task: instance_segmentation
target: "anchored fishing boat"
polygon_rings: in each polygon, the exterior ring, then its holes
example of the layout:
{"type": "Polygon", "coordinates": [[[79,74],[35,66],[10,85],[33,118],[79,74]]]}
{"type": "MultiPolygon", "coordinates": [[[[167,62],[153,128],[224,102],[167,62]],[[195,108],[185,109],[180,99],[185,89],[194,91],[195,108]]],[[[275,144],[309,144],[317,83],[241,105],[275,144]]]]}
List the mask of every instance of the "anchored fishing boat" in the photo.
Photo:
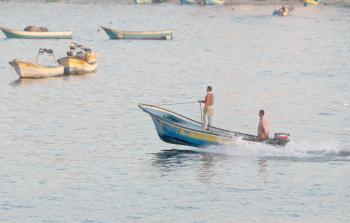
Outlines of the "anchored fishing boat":
{"type": "Polygon", "coordinates": [[[317,0],[304,0],[304,6],[312,5],[315,6],[319,5],[319,1],[317,0]]]}
{"type": "Polygon", "coordinates": [[[166,0],[134,0],[135,2],[135,4],[148,4],[157,3],[161,3],[165,1],[166,0]]]}
{"type": "Polygon", "coordinates": [[[207,5],[219,5],[224,4],[225,0],[204,0],[204,4],[207,5]]]}
{"type": "Polygon", "coordinates": [[[72,39],[72,35],[73,33],[72,31],[60,32],[40,31],[24,31],[0,27],[0,28],[3,32],[7,38],[12,38],[31,39],[72,39]]]}
{"type": "Polygon", "coordinates": [[[199,3],[195,0],[180,0],[180,3],[183,4],[194,4],[199,3]]]}
{"type": "Polygon", "coordinates": [[[63,76],[64,72],[64,66],[45,66],[38,64],[38,59],[39,55],[42,55],[46,53],[53,58],[54,62],[55,61],[54,54],[53,56],[53,51],[50,49],[45,49],[41,48],[38,53],[37,56],[36,63],[33,63],[19,60],[15,59],[10,62],[9,62],[11,66],[13,66],[16,72],[19,76],[21,78],[42,78],[46,77],[63,76]]]}
{"type": "Polygon", "coordinates": [[[279,9],[273,11],[272,15],[275,16],[286,16],[290,15],[290,12],[295,9],[294,8],[293,6],[288,6],[284,8],[288,9],[284,11],[283,8],[279,9]]]}
{"type": "Polygon", "coordinates": [[[140,31],[127,31],[112,29],[100,26],[106,32],[110,39],[136,39],[155,40],[171,40],[173,37],[173,32],[172,30],[154,31],[146,31],[148,32],[140,31]]]}
{"type": "Polygon", "coordinates": [[[151,105],[143,104],[138,105],[142,110],[150,115],[154,123],[159,136],[164,142],[197,147],[204,147],[212,145],[229,144],[234,143],[235,140],[241,140],[253,143],[263,143],[275,146],[285,146],[289,141],[289,133],[275,133],[275,137],[262,141],[258,141],[257,136],[223,129],[215,127],[210,127],[208,131],[204,130],[201,123],[166,109],[151,105]]]}
{"type": "Polygon", "coordinates": [[[74,43],[70,43],[70,51],[67,52],[67,56],[59,59],[57,61],[59,65],[64,66],[64,73],[70,75],[75,75],[88,73],[95,72],[97,68],[97,56],[91,49],[83,47],[82,45],[74,43]],[[80,49],[80,51],[76,52],[74,52],[78,49],[80,49]]]}

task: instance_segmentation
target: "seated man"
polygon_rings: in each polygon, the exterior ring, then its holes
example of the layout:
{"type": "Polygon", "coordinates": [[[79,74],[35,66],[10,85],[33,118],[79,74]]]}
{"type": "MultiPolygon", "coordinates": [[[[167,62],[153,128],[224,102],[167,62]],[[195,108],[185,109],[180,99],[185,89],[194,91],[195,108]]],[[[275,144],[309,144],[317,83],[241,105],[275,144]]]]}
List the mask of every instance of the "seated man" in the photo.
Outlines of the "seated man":
{"type": "Polygon", "coordinates": [[[269,138],[269,125],[267,120],[264,115],[264,110],[260,110],[259,112],[260,122],[259,120],[258,131],[258,135],[257,137],[259,141],[263,141],[269,138]]]}

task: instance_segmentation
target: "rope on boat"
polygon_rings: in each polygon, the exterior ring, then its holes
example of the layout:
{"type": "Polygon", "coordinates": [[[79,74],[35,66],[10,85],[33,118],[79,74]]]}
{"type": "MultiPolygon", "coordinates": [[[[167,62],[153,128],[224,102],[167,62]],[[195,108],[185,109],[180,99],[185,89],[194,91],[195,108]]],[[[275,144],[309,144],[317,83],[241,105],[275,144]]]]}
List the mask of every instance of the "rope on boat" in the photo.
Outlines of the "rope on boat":
{"type": "Polygon", "coordinates": [[[178,103],[162,104],[158,104],[161,106],[166,106],[175,105],[186,104],[190,104],[199,103],[200,111],[200,116],[201,114],[200,121],[202,124],[203,122],[203,114],[202,105],[202,101],[192,101],[188,102],[182,102],[178,103]]]}

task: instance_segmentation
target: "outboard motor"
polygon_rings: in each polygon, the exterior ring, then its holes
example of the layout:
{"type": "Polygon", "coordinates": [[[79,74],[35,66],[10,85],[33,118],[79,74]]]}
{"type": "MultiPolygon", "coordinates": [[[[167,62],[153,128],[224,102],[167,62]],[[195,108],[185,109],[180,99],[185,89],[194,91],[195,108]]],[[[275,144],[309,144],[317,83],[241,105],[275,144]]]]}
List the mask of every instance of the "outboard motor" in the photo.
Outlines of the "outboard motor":
{"type": "Polygon", "coordinates": [[[274,135],[274,139],[282,141],[289,142],[290,140],[289,136],[291,135],[288,133],[275,133],[274,135]]]}

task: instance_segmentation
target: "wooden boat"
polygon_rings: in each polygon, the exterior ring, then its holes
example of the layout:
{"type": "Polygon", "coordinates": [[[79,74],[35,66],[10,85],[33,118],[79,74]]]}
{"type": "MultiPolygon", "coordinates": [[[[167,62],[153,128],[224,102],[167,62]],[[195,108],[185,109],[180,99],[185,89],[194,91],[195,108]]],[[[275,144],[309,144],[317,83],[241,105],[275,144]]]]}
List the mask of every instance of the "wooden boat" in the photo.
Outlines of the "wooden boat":
{"type": "Polygon", "coordinates": [[[226,1],[224,0],[203,0],[205,5],[219,5],[224,3],[226,1]]]}
{"type": "Polygon", "coordinates": [[[93,63],[90,63],[88,62],[84,59],[78,57],[72,56],[67,56],[69,57],[64,57],[57,60],[58,63],[62,66],[64,66],[64,74],[71,75],[75,75],[84,74],[88,73],[95,72],[97,68],[97,62],[93,63]]]}
{"type": "Polygon", "coordinates": [[[48,77],[63,76],[64,72],[64,67],[62,66],[45,66],[38,64],[38,57],[41,55],[47,54],[48,55],[55,61],[53,50],[50,49],[40,48],[36,58],[36,63],[26,62],[27,61],[22,61],[15,59],[10,62],[9,62],[11,66],[13,66],[18,75],[22,78],[41,78],[48,77]]]}
{"type": "Polygon", "coordinates": [[[195,0],[180,0],[180,3],[183,4],[194,4],[199,3],[195,0]]]}
{"type": "Polygon", "coordinates": [[[22,78],[41,78],[48,77],[63,76],[64,72],[64,67],[62,66],[45,66],[24,61],[22,61],[14,59],[10,63],[11,66],[13,66],[17,74],[22,78]]]}
{"type": "Polygon", "coordinates": [[[112,29],[104,27],[100,26],[107,34],[110,38],[111,39],[136,39],[155,40],[169,40],[173,38],[173,30],[155,31],[144,32],[136,31],[125,31],[112,29]]]}
{"type": "Polygon", "coordinates": [[[285,146],[289,141],[289,134],[285,133],[276,133],[274,138],[269,138],[268,140],[261,142],[257,141],[257,136],[222,129],[214,127],[210,127],[209,131],[203,130],[202,123],[196,121],[171,111],[151,105],[143,104],[138,105],[142,110],[150,115],[154,123],[159,136],[164,142],[197,147],[204,147],[212,145],[231,144],[238,140],[241,140],[253,143],[263,143],[275,146],[285,146]]]}
{"type": "Polygon", "coordinates": [[[135,4],[145,4],[160,3],[166,1],[164,0],[135,0],[135,4]]]}
{"type": "Polygon", "coordinates": [[[313,5],[315,6],[320,4],[319,3],[317,0],[304,0],[304,6],[313,5]]]}
{"type": "Polygon", "coordinates": [[[17,30],[0,27],[0,28],[3,32],[7,38],[13,38],[32,39],[72,39],[72,31],[62,32],[41,32],[23,31],[17,30]]]}
{"type": "Polygon", "coordinates": [[[84,48],[81,44],[71,43],[70,46],[70,51],[67,52],[67,56],[59,59],[57,61],[59,65],[64,66],[64,73],[68,75],[73,75],[84,74],[88,73],[95,72],[97,68],[97,55],[88,48],[84,48]],[[76,53],[75,52],[76,48],[77,49],[83,50],[76,53]]]}
{"type": "Polygon", "coordinates": [[[294,11],[294,7],[292,6],[286,6],[288,7],[284,7],[288,9],[288,11],[284,12],[283,13],[282,8],[277,10],[274,10],[273,14],[271,15],[276,16],[288,16],[293,9],[294,11]]]}

